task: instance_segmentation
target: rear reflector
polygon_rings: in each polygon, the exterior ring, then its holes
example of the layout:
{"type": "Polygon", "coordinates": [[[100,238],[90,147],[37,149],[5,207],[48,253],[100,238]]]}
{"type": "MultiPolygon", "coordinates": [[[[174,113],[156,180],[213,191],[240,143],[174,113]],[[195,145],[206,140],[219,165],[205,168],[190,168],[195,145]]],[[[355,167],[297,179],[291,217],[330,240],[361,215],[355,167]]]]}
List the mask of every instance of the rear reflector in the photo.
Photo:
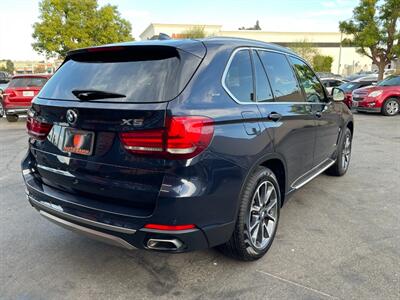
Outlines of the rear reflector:
{"type": "Polygon", "coordinates": [[[169,225],[151,224],[147,224],[143,227],[149,229],[161,230],[170,231],[174,231],[187,230],[196,228],[197,227],[193,224],[181,225],[169,225]]]}
{"type": "Polygon", "coordinates": [[[144,154],[162,157],[172,159],[188,159],[194,157],[208,147],[211,141],[214,132],[214,128],[212,119],[206,117],[194,116],[189,116],[185,117],[172,117],[167,120],[165,128],[150,130],[140,130],[120,133],[120,137],[124,148],[135,154],[144,154]]]}
{"type": "Polygon", "coordinates": [[[38,121],[38,120],[28,115],[27,120],[26,126],[28,134],[34,138],[38,140],[43,140],[46,138],[52,127],[52,125],[38,121]]]}

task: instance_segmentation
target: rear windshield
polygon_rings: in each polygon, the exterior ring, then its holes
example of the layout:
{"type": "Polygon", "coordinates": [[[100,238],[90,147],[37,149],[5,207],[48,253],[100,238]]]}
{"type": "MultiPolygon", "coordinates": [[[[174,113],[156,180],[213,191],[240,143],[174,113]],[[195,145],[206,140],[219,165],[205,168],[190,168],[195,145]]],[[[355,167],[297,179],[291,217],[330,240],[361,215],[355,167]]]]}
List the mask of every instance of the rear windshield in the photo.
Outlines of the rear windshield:
{"type": "Polygon", "coordinates": [[[18,77],[13,79],[12,79],[9,84],[8,87],[16,87],[14,88],[21,87],[43,87],[47,80],[47,78],[39,77],[18,77]]]}
{"type": "Polygon", "coordinates": [[[99,99],[90,99],[90,101],[115,102],[161,102],[171,100],[181,92],[193,75],[201,60],[196,56],[172,47],[134,46],[112,51],[88,52],[72,55],[59,69],[40,92],[39,97],[51,99],[66,100],[78,100],[76,91],[87,91],[102,94],[114,94],[120,97],[99,97],[99,99]]]}

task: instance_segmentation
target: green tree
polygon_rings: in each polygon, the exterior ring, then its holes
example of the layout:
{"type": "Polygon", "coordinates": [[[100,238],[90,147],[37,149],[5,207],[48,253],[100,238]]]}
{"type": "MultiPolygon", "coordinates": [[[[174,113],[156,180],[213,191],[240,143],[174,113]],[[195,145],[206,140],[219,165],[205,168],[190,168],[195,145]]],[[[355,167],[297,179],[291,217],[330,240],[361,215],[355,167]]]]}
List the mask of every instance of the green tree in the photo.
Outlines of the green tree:
{"type": "Polygon", "coordinates": [[[313,67],[316,72],[331,72],[331,69],[333,61],[333,57],[331,56],[326,56],[318,54],[313,57],[313,64],[312,62],[313,67]]]}
{"type": "Polygon", "coordinates": [[[108,5],[99,8],[96,0],[42,0],[39,5],[40,14],[39,18],[39,22],[34,23],[33,27],[34,31],[33,34],[34,42],[32,46],[34,50],[49,57],[54,57],[63,58],[68,51],[79,48],[132,40],[131,31],[131,24],[120,16],[116,6],[108,5]]]}
{"type": "Polygon", "coordinates": [[[9,73],[12,74],[13,74],[14,70],[14,63],[10,60],[5,60],[6,63],[5,66],[1,66],[0,68],[0,71],[4,71],[9,73]]]}
{"type": "Polygon", "coordinates": [[[308,61],[312,65],[313,61],[314,56],[318,55],[319,53],[318,49],[314,47],[314,45],[310,42],[308,40],[304,39],[293,44],[291,48],[294,52],[295,52],[301,57],[308,61]]]}
{"type": "Polygon", "coordinates": [[[342,32],[350,36],[344,39],[342,43],[357,47],[357,51],[361,54],[368,56],[378,68],[380,81],[383,77],[385,66],[400,55],[400,46],[399,44],[400,32],[398,28],[400,15],[400,0],[384,0],[383,2],[379,0],[360,0],[359,4],[353,11],[353,19],[349,21],[344,21],[339,23],[339,27],[342,32]]]}
{"type": "Polygon", "coordinates": [[[182,35],[182,38],[192,39],[199,38],[205,38],[206,36],[205,29],[204,31],[204,26],[195,26],[193,27],[188,29],[182,32],[181,37],[182,35]]]}

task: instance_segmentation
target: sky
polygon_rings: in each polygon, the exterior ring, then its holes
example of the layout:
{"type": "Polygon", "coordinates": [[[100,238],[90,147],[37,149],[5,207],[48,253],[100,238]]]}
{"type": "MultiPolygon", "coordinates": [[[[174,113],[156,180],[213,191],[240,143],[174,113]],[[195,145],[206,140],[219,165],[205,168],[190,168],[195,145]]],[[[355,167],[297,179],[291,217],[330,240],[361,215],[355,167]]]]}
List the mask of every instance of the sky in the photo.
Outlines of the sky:
{"type": "MultiPolygon", "coordinates": [[[[223,30],[236,29],[243,26],[248,27],[253,26],[258,19],[262,30],[271,31],[338,31],[338,20],[345,20],[351,17],[353,8],[357,5],[358,0],[249,0],[202,0],[198,1],[180,0],[97,0],[100,6],[107,4],[116,5],[122,16],[131,22],[133,36],[139,40],[139,36],[150,23],[186,23],[223,25],[223,30]]],[[[41,60],[45,58],[33,51],[31,46],[32,40],[32,24],[38,20],[39,12],[38,7],[39,1],[31,0],[0,0],[1,13],[0,18],[0,59],[23,60],[41,60]]]]}

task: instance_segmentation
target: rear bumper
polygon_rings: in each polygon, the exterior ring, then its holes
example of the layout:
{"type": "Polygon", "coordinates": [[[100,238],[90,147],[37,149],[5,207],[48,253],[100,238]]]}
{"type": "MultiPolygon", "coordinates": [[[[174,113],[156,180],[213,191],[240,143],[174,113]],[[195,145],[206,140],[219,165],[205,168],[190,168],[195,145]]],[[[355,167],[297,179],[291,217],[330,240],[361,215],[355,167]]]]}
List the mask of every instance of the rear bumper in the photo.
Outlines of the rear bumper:
{"type": "MultiPolygon", "coordinates": [[[[104,242],[127,249],[137,249],[160,250],[149,247],[151,241],[167,240],[175,243],[178,247],[161,250],[176,253],[209,248],[225,242],[229,239],[233,231],[234,222],[216,223],[212,221],[205,224],[196,224],[197,228],[179,231],[164,231],[144,228],[145,224],[153,223],[158,224],[175,224],[171,221],[164,222],[158,218],[160,214],[166,215],[169,220],[177,220],[182,219],[182,214],[189,215],[186,205],[191,204],[194,208],[198,203],[199,199],[185,199],[180,206],[174,201],[169,202],[169,207],[158,208],[150,216],[128,216],[118,212],[106,210],[98,207],[89,206],[84,200],[77,202],[67,193],[48,186],[42,183],[29,166],[28,157],[22,161],[22,172],[26,187],[27,198],[31,205],[45,218],[63,227],[104,242]]],[[[200,211],[198,213],[206,214],[200,211]]]]}
{"type": "Polygon", "coordinates": [[[25,107],[19,107],[14,108],[4,108],[6,116],[7,115],[22,115],[27,114],[29,108],[25,107]]]}

